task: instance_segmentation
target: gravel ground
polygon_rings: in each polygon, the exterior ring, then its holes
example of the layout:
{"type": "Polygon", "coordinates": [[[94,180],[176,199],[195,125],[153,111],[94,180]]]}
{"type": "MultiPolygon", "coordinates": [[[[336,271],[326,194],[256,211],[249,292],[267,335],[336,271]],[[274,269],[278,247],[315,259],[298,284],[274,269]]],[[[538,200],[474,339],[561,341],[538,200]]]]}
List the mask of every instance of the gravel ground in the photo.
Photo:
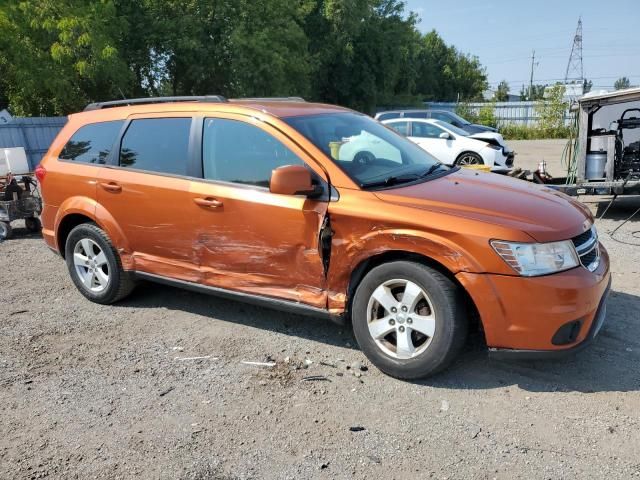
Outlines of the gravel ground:
{"type": "MultiPolygon", "coordinates": [[[[640,248],[612,241],[606,234],[640,206],[637,198],[618,203],[598,226],[612,257],[613,287],[607,322],[596,343],[576,357],[557,362],[509,363],[488,359],[479,338],[471,338],[465,353],[446,373],[427,381],[411,383],[390,379],[367,363],[348,330],[320,320],[291,315],[152,284],[142,284],[129,299],[115,306],[99,306],[84,299],[72,285],[63,262],[47,249],[42,240],[18,228],[17,237],[0,245],[0,479],[56,478],[267,479],[336,478],[524,478],[640,478],[640,321],[640,248]],[[275,362],[275,367],[248,366],[241,361],[275,362]]],[[[638,221],[627,223],[615,238],[632,243],[640,243],[630,232],[640,229],[638,221]]]]}

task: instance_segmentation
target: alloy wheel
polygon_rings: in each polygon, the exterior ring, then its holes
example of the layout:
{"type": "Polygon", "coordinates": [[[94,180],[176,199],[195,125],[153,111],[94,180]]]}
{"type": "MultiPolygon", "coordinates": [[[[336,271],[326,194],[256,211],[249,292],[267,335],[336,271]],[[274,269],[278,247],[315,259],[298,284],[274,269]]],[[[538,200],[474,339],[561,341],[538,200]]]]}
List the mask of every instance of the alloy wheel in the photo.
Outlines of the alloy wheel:
{"type": "Polygon", "coordinates": [[[88,238],[83,238],[76,243],[73,253],[73,261],[76,273],[80,281],[85,288],[95,293],[99,293],[103,291],[108,287],[110,278],[109,273],[109,265],[104,252],[96,242],[88,238]]]}
{"type": "Polygon", "coordinates": [[[408,359],[418,356],[428,348],[434,338],[436,327],[436,317],[433,305],[426,291],[414,282],[404,279],[394,279],[385,282],[377,287],[371,295],[368,303],[367,312],[368,329],[377,346],[386,354],[396,359],[408,359]]]}

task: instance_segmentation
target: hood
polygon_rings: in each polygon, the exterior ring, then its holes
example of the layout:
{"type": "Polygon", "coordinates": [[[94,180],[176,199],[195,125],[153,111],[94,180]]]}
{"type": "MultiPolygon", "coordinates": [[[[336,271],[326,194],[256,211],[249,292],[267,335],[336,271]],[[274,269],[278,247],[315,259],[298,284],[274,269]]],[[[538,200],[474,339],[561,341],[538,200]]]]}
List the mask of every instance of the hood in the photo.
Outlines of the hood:
{"type": "Polygon", "coordinates": [[[486,132],[481,132],[473,134],[468,137],[472,138],[482,140],[495,145],[496,144],[502,147],[507,150],[510,150],[506,144],[502,135],[498,133],[489,131],[484,131],[486,132]]]}
{"type": "Polygon", "coordinates": [[[569,239],[584,232],[592,223],[591,213],[585,206],[565,195],[547,187],[502,175],[476,172],[472,170],[462,169],[436,179],[419,184],[381,191],[375,193],[381,200],[414,208],[467,218],[524,232],[539,242],[546,242],[569,239]]]}
{"type": "Polygon", "coordinates": [[[498,131],[495,128],[486,126],[485,125],[475,124],[468,124],[461,127],[465,130],[472,134],[484,132],[494,132],[498,131]]]}

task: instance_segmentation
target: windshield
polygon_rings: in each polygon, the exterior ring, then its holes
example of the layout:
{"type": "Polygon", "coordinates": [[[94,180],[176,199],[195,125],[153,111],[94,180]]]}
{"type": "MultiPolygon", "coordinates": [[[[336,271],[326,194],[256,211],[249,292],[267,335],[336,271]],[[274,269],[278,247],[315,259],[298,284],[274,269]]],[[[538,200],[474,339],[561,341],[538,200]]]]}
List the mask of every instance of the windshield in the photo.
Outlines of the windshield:
{"type": "Polygon", "coordinates": [[[330,158],[357,183],[363,188],[390,186],[394,184],[419,181],[437,172],[441,172],[449,169],[415,144],[367,116],[353,112],[331,114],[324,114],[283,118],[282,119],[302,134],[330,158]]]}
{"type": "Polygon", "coordinates": [[[459,122],[464,125],[467,125],[472,124],[469,121],[452,112],[449,112],[449,115],[454,118],[459,122]]]}
{"type": "Polygon", "coordinates": [[[453,125],[439,120],[434,120],[434,123],[441,127],[445,128],[456,134],[460,136],[469,136],[468,132],[453,125]]]}

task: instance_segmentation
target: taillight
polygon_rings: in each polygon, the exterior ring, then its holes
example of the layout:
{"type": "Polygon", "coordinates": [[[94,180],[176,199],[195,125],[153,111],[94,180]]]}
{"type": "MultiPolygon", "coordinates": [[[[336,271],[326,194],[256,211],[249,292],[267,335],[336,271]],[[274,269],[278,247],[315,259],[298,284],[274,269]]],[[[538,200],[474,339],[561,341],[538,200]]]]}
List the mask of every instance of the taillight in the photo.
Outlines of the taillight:
{"type": "Polygon", "coordinates": [[[37,179],[40,183],[42,183],[46,174],[46,170],[43,166],[39,165],[38,165],[35,170],[35,175],[37,179]]]}

